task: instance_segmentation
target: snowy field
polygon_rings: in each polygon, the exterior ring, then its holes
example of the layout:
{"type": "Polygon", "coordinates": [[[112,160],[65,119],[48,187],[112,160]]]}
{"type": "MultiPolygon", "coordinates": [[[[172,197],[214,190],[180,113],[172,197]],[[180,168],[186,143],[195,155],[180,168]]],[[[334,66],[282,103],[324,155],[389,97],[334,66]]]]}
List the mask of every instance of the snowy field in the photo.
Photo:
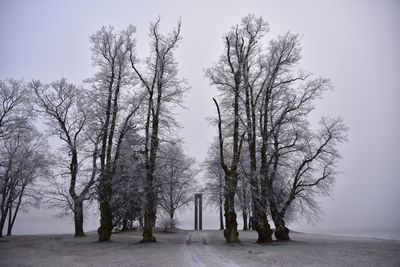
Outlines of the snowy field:
{"type": "Polygon", "coordinates": [[[110,243],[98,243],[96,234],[90,234],[84,238],[75,238],[69,235],[52,235],[16,236],[0,239],[0,266],[144,266],[306,266],[400,266],[400,241],[365,238],[338,237],[334,236],[293,233],[291,242],[277,242],[267,245],[255,245],[256,233],[251,231],[240,232],[241,244],[233,245],[226,245],[221,231],[181,231],[175,234],[156,233],[158,243],[146,244],[140,244],[141,232],[114,234],[110,243]]]}

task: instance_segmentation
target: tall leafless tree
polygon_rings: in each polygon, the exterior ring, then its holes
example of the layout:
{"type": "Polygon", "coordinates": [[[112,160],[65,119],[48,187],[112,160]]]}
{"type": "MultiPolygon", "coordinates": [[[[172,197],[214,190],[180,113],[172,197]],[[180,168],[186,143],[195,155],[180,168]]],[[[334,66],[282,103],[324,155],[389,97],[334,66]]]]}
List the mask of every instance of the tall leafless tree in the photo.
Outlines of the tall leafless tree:
{"type": "Polygon", "coordinates": [[[97,141],[93,153],[94,168],[88,180],[84,182],[83,188],[77,193],[77,183],[82,183],[82,172],[79,171],[79,154],[84,145],[83,134],[85,126],[87,122],[87,114],[85,110],[85,96],[81,88],[76,87],[74,84],[69,83],[64,79],[46,85],[36,81],[31,82],[30,86],[34,91],[37,97],[37,105],[42,113],[43,112],[48,120],[47,123],[53,134],[58,136],[66,146],[66,153],[69,163],[68,169],[69,175],[69,187],[68,192],[73,202],[72,208],[74,215],[75,233],[75,237],[85,236],[83,228],[83,202],[87,199],[89,191],[95,182],[96,173],[97,147],[97,141]]]}
{"type": "MultiPolygon", "coordinates": [[[[234,27],[225,36],[225,51],[219,62],[207,70],[206,74],[209,78],[212,84],[218,87],[228,104],[223,105],[223,112],[231,117],[233,128],[230,132],[232,133],[232,147],[233,151],[230,170],[227,168],[223,153],[223,142],[221,113],[217,101],[213,99],[217,107],[219,122],[220,150],[221,165],[225,173],[226,179],[225,213],[227,228],[225,232],[225,237],[227,242],[238,242],[236,215],[234,208],[234,197],[237,185],[237,170],[240,157],[240,149],[244,137],[246,133],[250,151],[250,156],[255,156],[255,135],[252,135],[255,128],[254,114],[251,114],[249,101],[250,101],[249,91],[251,90],[249,70],[252,62],[257,60],[259,49],[258,42],[267,30],[267,24],[261,19],[257,19],[251,15],[242,20],[242,24],[234,27]],[[244,112],[241,106],[243,97],[242,95],[244,91],[246,92],[247,116],[247,123],[244,128],[243,134],[240,134],[240,128],[239,123],[244,112]]],[[[257,191],[258,187],[255,175],[250,174],[251,178],[253,202],[255,202],[255,218],[257,218],[258,223],[256,228],[259,235],[258,242],[271,242],[269,224],[258,202],[259,199],[257,191]]],[[[254,172],[256,167],[256,158],[252,157],[252,172],[254,172]]],[[[251,99],[254,103],[253,94],[251,99]]]]}
{"type": "Polygon", "coordinates": [[[141,92],[135,88],[136,83],[129,66],[130,58],[135,52],[135,41],[133,37],[135,30],[134,26],[129,26],[124,30],[117,32],[111,26],[103,28],[89,37],[92,44],[92,55],[93,65],[99,70],[90,81],[92,87],[91,96],[95,103],[95,115],[93,119],[98,126],[98,131],[100,138],[100,167],[98,191],[100,206],[100,226],[98,230],[100,242],[105,241],[109,241],[111,236],[113,216],[111,207],[112,191],[112,178],[115,172],[120,154],[121,145],[127,131],[132,125],[132,121],[140,106],[141,98],[141,92]]]}
{"type": "MultiPolygon", "coordinates": [[[[285,225],[284,217],[286,210],[292,201],[287,199],[288,182],[287,177],[291,177],[291,169],[298,165],[298,154],[303,149],[299,144],[304,139],[308,143],[313,135],[307,136],[309,124],[306,116],[313,110],[312,101],[321,96],[323,91],[330,87],[328,80],[320,78],[311,80],[310,74],[297,70],[297,66],[300,59],[300,44],[298,35],[287,33],[270,42],[268,52],[260,64],[265,69],[261,82],[262,93],[259,108],[259,127],[261,143],[260,155],[261,161],[260,171],[261,183],[261,193],[263,206],[268,207],[276,228],[275,235],[278,240],[289,240],[289,230],[285,225]],[[281,205],[287,207],[282,209],[281,205]]],[[[337,131],[337,138],[332,138],[332,143],[344,141],[345,128],[342,122],[336,122],[341,125],[337,131]]],[[[329,168],[333,170],[333,164],[336,160],[331,159],[329,168]]],[[[312,203],[313,199],[308,197],[308,203],[312,203]]],[[[328,176],[332,178],[333,171],[328,176]]]]}
{"type": "Polygon", "coordinates": [[[257,136],[258,110],[261,97],[263,90],[262,78],[265,73],[263,67],[260,63],[263,56],[260,42],[268,30],[268,25],[261,17],[257,19],[254,15],[249,15],[242,20],[242,25],[239,33],[242,44],[241,46],[241,54],[243,54],[243,81],[242,88],[241,105],[245,112],[242,121],[246,130],[246,134],[248,147],[248,152],[250,160],[250,167],[247,173],[251,187],[251,193],[253,212],[253,225],[258,234],[257,243],[264,243],[272,241],[271,236],[272,232],[269,225],[266,213],[266,207],[262,202],[259,177],[257,173],[257,152],[260,148],[257,148],[257,136]]]}
{"type": "Polygon", "coordinates": [[[178,79],[177,74],[177,64],[174,58],[174,52],[181,37],[181,22],[179,21],[176,29],[166,36],[161,34],[159,31],[160,19],[150,25],[151,51],[150,55],[146,60],[142,70],[139,65],[139,61],[134,53],[131,53],[131,65],[133,69],[147,93],[146,97],[147,101],[146,106],[146,116],[144,129],[145,133],[145,143],[144,147],[145,163],[145,195],[146,197],[144,217],[143,242],[152,242],[157,241],[153,235],[152,224],[155,217],[155,173],[157,154],[159,143],[160,130],[168,130],[172,127],[171,123],[173,118],[169,112],[171,104],[180,104],[182,95],[185,89],[183,86],[183,81],[178,79]]]}
{"type": "MultiPolygon", "coordinates": [[[[314,197],[318,194],[329,194],[331,186],[337,173],[337,162],[340,157],[337,146],[346,140],[346,133],[347,129],[341,118],[334,119],[324,118],[320,121],[321,128],[318,131],[314,132],[306,128],[296,132],[275,130],[273,134],[273,148],[272,153],[273,157],[269,182],[272,187],[271,192],[268,196],[270,211],[276,228],[275,235],[278,240],[290,240],[289,235],[289,230],[285,225],[285,215],[291,206],[295,205],[297,213],[318,212],[318,207],[314,197]]],[[[285,128],[281,124],[278,128],[285,128]]]]}

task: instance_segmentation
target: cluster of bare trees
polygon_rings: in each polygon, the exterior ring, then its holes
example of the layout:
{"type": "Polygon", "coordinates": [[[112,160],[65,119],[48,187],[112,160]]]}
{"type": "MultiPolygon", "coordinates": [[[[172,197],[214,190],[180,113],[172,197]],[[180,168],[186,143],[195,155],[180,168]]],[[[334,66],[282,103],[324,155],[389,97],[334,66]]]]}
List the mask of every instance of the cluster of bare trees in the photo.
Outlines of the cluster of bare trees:
{"type": "Polygon", "coordinates": [[[253,217],[252,225],[258,234],[258,243],[272,242],[272,233],[268,219],[272,219],[275,226],[275,237],[279,240],[289,240],[289,230],[285,224],[285,215],[290,214],[317,212],[318,207],[314,197],[318,194],[327,194],[334,180],[337,162],[340,157],[337,148],[340,143],[346,140],[346,128],[341,118],[321,118],[319,129],[314,130],[309,122],[309,114],[314,108],[313,103],[330,85],[328,79],[316,78],[298,68],[301,50],[299,36],[288,32],[270,41],[268,47],[264,43],[264,37],[268,30],[268,24],[261,18],[250,15],[242,20],[241,24],[234,27],[224,36],[224,52],[218,62],[205,71],[212,85],[216,86],[220,92],[218,100],[214,99],[217,111],[218,140],[217,149],[212,150],[213,157],[218,159],[219,169],[213,164],[208,163],[208,171],[213,180],[212,184],[219,189],[223,188],[223,195],[219,192],[219,204],[224,198],[224,213],[226,224],[224,235],[228,243],[239,241],[237,227],[235,204],[241,209],[245,219],[250,209],[253,217]],[[225,180],[220,182],[222,169],[225,180]]]}
{"type": "MultiPolygon", "coordinates": [[[[73,213],[75,225],[75,236],[84,236],[84,212],[91,203],[99,203],[100,214],[99,241],[110,241],[112,230],[127,230],[136,220],[143,228],[143,242],[155,242],[153,231],[157,215],[161,213],[169,219],[168,224],[174,226],[176,210],[189,204],[195,185],[195,161],[184,153],[182,142],[173,135],[178,125],[174,118],[173,108],[181,104],[183,94],[187,89],[183,80],[179,78],[174,53],[181,39],[181,22],[167,36],[159,32],[160,19],[150,25],[150,54],[141,60],[136,51],[135,27],[131,26],[118,32],[111,26],[102,28],[90,37],[92,57],[95,74],[80,87],[62,79],[48,84],[10,80],[0,81],[0,226],[1,234],[7,218],[9,235],[20,207],[36,203],[42,195],[48,205],[62,208],[63,213],[73,213]],[[45,137],[35,127],[36,117],[45,119],[45,127],[49,135],[58,139],[59,147],[56,155],[46,146],[45,137]],[[41,184],[49,185],[46,190],[38,190],[38,181],[41,176],[41,184]]],[[[220,226],[228,243],[239,242],[236,210],[241,209],[245,230],[250,226],[258,232],[258,243],[272,242],[272,232],[269,219],[275,224],[275,237],[279,240],[289,240],[289,230],[285,224],[289,215],[318,213],[318,206],[314,198],[319,194],[328,194],[337,172],[338,145],[346,140],[346,128],[341,118],[322,118],[318,129],[309,123],[309,115],[314,108],[313,104],[330,85],[328,79],[316,78],[298,68],[301,48],[298,35],[288,32],[264,45],[264,38],[269,26],[263,19],[250,15],[224,35],[224,52],[217,63],[206,70],[206,75],[220,93],[215,102],[218,134],[208,153],[208,159],[204,164],[208,181],[204,188],[210,202],[219,208],[220,226]]]]}
{"type": "Polygon", "coordinates": [[[11,235],[14,224],[19,211],[31,205],[36,205],[40,199],[40,190],[37,181],[40,176],[47,174],[50,159],[47,155],[47,143],[43,141],[43,137],[32,124],[35,114],[32,110],[32,95],[26,83],[22,81],[9,79],[11,80],[0,81],[0,190],[0,236],[3,236],[4,227],[7,220],[7,235],[11,235]]]}
{"type": "Polygon", "coordinates": [[[90,37],[93,67],[97,68],[95,74],[81,86],[74,85],[63,79],[47,84],[35,80],[27,84],[21,81],[8,80],[0,83],[2,107],[0,115],[1,159],[0,165],[1,215],[0,225],[2,229],[8,215],[10,233],[23,197],[26,199],[36,180],[41,177],[41,182],[47,188],[40,190],[47,206],[61,208],[61,214],[74,214],[75,236],[84,236],[84,212],[91,203],[99,203],[100,214],[99,241],[109,241],[113,230],[126,230],[137,220],[143,228],[143,242],[155,241],[153,234],[157,212],[167,214],[172,220],[176,211],[188,203],[197,173],[194,160],[184,153],[182,143],[176,139],[175,132],[178,125],[172,113],[175,106],[181,105],[182,95],[186,89],[184,81],[178,77],[177,64],[174,58],[174,52],[181,38],[181,22],[168,36],[159,32],[159,18],[150,28],[150,55],[141,61],[135,50],[135,27],[130,26],[119,32],[110,26],[102,28],[90,37]],[[50,137],[58,139],[57,153],[52,153],[44,142],[45,138],[34,128],[34,115],[47,122],[40,127],[45,129],[50,137]]]}

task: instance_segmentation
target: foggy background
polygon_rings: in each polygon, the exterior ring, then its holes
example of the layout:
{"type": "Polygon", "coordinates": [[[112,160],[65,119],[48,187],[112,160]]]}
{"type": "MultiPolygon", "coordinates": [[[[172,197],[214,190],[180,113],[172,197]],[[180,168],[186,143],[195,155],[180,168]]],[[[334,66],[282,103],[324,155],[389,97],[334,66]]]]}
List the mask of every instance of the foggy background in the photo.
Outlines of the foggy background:
{"type": "MultiPolygon", "coordinates": [[[[68,81],[80,85],[83,80],[92,76],[94,70],[91,66],[89,36],[104,25],[112,25],[117,29],[122,29],[131,24],[136,26],[137,51],[140,57],[147,55],[149,44],[148,31],[150,22],[161,16],[161,31],[170,31],[182,17],[182,41],[176,53],[180,74],[191,88],[184,100],[185,109],[178,111],[182,128],[178,134],[185,139],[186,152],[200,163],[204,160],[209,145],[217,130],[208,124],[206,118],[215,114],[212,98],[217,94],[216,88],[210,86],[202,71],[217,61],[223,50],[222,37],[233,25],[240,23],[241,18],[251,13],[264,18],[271,25],[265,41],[289,30],[302,35],[302,57],[300,68],[319,76],[330,78],[335,90],[324,94],[312,115],[312,121],[317,121],[322,115],[343,116],[349,129],[349,141],[340,147],[343,158],[339,165],[340,171],[331,197],[319,199],[324,213],[312,224],[302,220],[288,224],[290,228],[312,232],[330,232],[359,231],[363,229],[391,229],[400,233],[400,160],[400,48],[400,1],[297,1],[145,1],[21,1],[1,0],[0,8],[0,79],[12,78],[25,80],[38,79],[45,83],[65,77],[68,81]]],[[[42,209],[20,214],[14,228],[15,234],[56,233],[73,233],[72,216],[62,220],[52,217],[55,212],[42,209]]],[[[203,200],[203,228],[218,228],[217,210],[211,212],[203,200]]],[[[177,215],[182,228],[193,229],[193,206],[177,215]]],[[[97,229],[99,221],[94,215],[86,220],[85,231],[97,229]]]]}

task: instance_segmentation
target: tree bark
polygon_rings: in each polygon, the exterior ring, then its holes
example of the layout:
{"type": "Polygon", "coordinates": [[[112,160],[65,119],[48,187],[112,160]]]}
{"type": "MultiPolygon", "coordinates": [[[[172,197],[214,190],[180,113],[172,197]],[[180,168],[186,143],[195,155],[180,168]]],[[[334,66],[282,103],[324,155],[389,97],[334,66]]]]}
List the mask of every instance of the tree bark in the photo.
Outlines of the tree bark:
{"type": "Polygon", "coordinates": [[[75,237],[80,237],[85,236],[85,234],[83,228],[83,202],[78,200],[74,202],[74,214],[75,232],[75,237]]]}
{"type": "Polygon", "coordinates": [[[100,180],[100,190],[99,194],[100,198],[100,226],[98,229],[99,238],[99,242],[102,242],[109,241],[111,237],[112,227],[113,229],[112,220],[112,212],[109,200],[108,199],[111,195],[111,187],[109,179],[109,177],[100,180]]]}
{"type": "Polygon", "coordinates": [[[289,229],[285,226],[285,222],[283,217],[278,210],[276,203],[272,201],[271,203],[270,201],[270,209],[273,221],[276,229],[275,232],[275,236],[278,241],[288,241],[290,240],[289,233],[289,229]]]}
{"type": "Polygon", "coordinates": [[[7,232],[7,236],[11,236],[12,228],[11,223],[12,225],[12,206],[10,206],[8,216],[8,223],[7,232]]]}
{"type": "Polygon", "coordinates": [[[253,218],[252,216],[249,216],[248,222],[249,230],[253,230],[253,228],[252,224],[253,218]]]}
{"type": "Polygon", "coordinates": [[[258,238],[256,242],[260,244],[265,243],[271,243],[272,241],[272,231],[270,228],[266,214],[263,211],[263,209],[257,208],[255,208],[254,216],[253,227],[257,232],[258,234],[258,238]]]}
{"type": "Polygon", "coordinates": [[[241,140],[239,145],[238,105],[239,95],[238,85],[235,92],[235,103],[234,108],[235,118],[234,122],[233,145],[233,158],[230,170],[225,163],[222,130],[222,124],[220,111],[219,106],[215,98],[213,100],[216,106],[218,114],[218,124],[219,142],[220,164],[224,171],[225,177],[224,198],[225,224],[226,228],[224,231],[224,236],[227,243],[239,243],[240,241],[238,237],[239,235],[237,231],[237,224],[234,201],[237,188],[237,164],[239,160],[240,156],[241,147],[243,138],[241,140]]]}
{"type": "Polygon", "coordinates": [[[143,216],[139,218],[139,225],[142,230],[144,226],[143,220],[143,216]]]}
{"type": "Polygon", "coordinates": [[[235,196],[235,190],[229,190],[229,188],[237,188],[237,179],[230,177],[225,177],[227,185],[225,191],[225,199],[224,208],[225,212],[224,217],[225,215],[226,228],[224,231],[224,236],[226,240],[227,243],[235,243],[240,242],[239,239],[239,234],[237,230],[237,216],[235,210],[234,202],[235,196]]]}
{"type": "Polygon", "coordinates": [[[122,227],[121,231],[127,231],[128,229],[128,219],[125,217],[124,216],[122,223],[122,227]]]}
{"type": "Polygon", "coordinates": [[[155,242],[156,240],[154,236],[153,235],[153,224],[155,215],[154,212],[154,202],[153,181],[153,173],[149,170],[147,171],[146,172],[146,178],[147,182],[146,187],[146,199],[144,217],[143,238],[142,243],[148,242],[155,242]]]}
{"type": "Polygon", "coordinates": [[[11,235],[12,233],[12,231],[20,206],[22,202],[22,198],[26,187],[26,184],[24,183],[18,197],[18,200],[16,208],[15,208],[13,216],[8,226],[8,234],[6,235],[11,235]]]}
{"type": "MultiPolygon", "coordinates": [[[[10,236],[11,234],[11,227],[10,227],[12,219],[12,208],[14,200],[13,201],[12,197],[14,193],[14,190],[11,190],[11,192],[9,194],[6,206],[7,208],[4,216],[4,220],[6,219],[7,213],[8,211],[8,222],[7,235],[10,236]]],[[[4,227],[4,222],[3,225],[2,227],[4,227]]]]}
{"type": "Polygon", "coordinates": [[[0,224],[0,237],[3,237],[3,231],[6,220],[6,219],[8,212],[8,205],[5,203],[8,202],[6,198],[6,193],[8,193],[4,190],[1,203],[0,207],[1,211],[0,224]]]}
{"type": "Polygon", "coordinates": [[[161,103],[162,91],[162,87],[159,87],[157,94],[156,111],[154,115],[151,116],[150,109],[153,105],[153,99],[151,94],[149,100],[149,108],[146,126],[146,148],[145,147],[146,159],[146,201],[144,219],[143,239],[142,242],[154,242],[157,240],[153,235],[153,228],[155,224],[156,211],[154,193],[154,177],[155,165],[159,140],[158,139],[159,114],[161,103]],[[149,117],[152,116],[152,125],[151,134],[149,137],[149,117]],[[150,145],[148,142],[150,136],[150,145]]]}
{"type": "Polygon", "coordinates": [[[222,200],[221,200],[219,208],[219,212],[220,226],[220,230],[224,230],[224,224],[223,217],[223,213],[222,200]]]}
{"type": "Polygon", "coordinates": [[[262,243],[268,243],[272,242],[272,231],[268,222],[265,205],[263,205],[263,201],[260,198],[260,193],[259,188],[258,181],[255,175],[256,171],[256,154],[255,143],[250,143],[249,148],[251,159],[251,164],[250,179],[252,199],[253,213],[253,217],[252,228],[257,231],[258,235],[257,243],[261,244],[262,243]]]}
{"type": "Polygon", "coordinates": [[[153,237],[152,224],[152,212],[148,213],[150,212],[145,211],[144,218],[143,237],[142,243],[149,242],[155,242],[156,240],[154,236],[153,237]]]}
{"type": "Polygon", "coordinates": [[[6,214],[2,214],[1,218],[0,219],[0,237],[3,237],[3,231],[6,219],[6,214]]]}
{"type": "Polygon", "coordinates": [[[101,215],[100,222],[100,226],[98,230],[99,238],[99,242],[111,241],[110,240],[112,228],[112,218],[110,205],[108,201],[101,201],[100,204],[100,211],[101,215]]]}
{"type": "Polygon", "coordinates": [[[242,214],[243,220],[243,230],[246,231],[248,230],[247,219],[248,215],[247,217],[247,212],[245,211],[244,210],[242,214]]]}

